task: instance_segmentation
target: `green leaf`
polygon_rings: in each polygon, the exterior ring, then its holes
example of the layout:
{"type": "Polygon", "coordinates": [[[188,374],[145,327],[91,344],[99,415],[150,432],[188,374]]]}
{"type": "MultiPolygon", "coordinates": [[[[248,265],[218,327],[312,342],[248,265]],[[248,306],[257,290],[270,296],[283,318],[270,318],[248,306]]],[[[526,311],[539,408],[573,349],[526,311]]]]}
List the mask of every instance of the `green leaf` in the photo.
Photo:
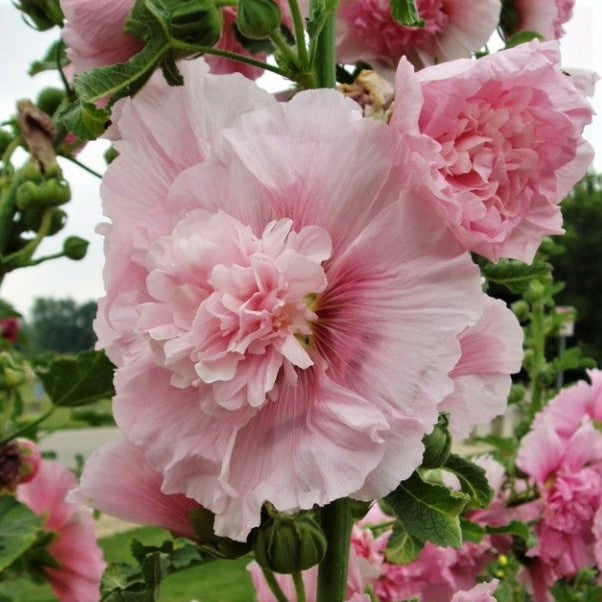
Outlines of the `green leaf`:
{"type": "Polygon", "coordinates": [[[594,359],[583,356],[582,351],[579,347],[573,347],[564,352],[560,357],[551,362],[552,369],[556,373],[572,370],[595,367],[596,363],[594,359]]]}
{"type": "Polygon", "coordinates": [[[487,263],[481,267],[482,273],[489,282],[505,286],[507,289],[516,294],[520,294],[526,291],[533,280],[537,280],[548,281],[551,277],[552,266],[548,263],[543,261],[536,261],[532,264],[528,265],[516,260],[502,260],[497,264],[487,263]]]}
{"type": "Polygon", "coordinates": [[[513,35],[505,40],[506,44],[505,47],[506,49],[514,47],[520,44],[529,42],[533,40],[537,40],[544,41],[545,39],[542,35],[536,32],[532,31],[524,30],[526,31],[521,31],[513,35]]]}
{"type": "Polygon", "coordinates": [[[66,128],[80,139],[85,140],[95,140],[103,134],[110,121],[110,114],[108,110],[99,108],[90,103],[78,101],[66,107],[66,108],[59,113],[58,117],[64,124],[66,128]]]}
{"type": "Polygon", "coordinates": [[[462,534],[462,540],[465,542],[469,542],[477,544],[481,542],[485,534],[485,529],[479,525],[464,519],[461,519],[460,522],[462,534]]]}
{"type": "Polygon", "coordinates": [[[442,486],[426,482],[415,472],[410,478],[403,482],[390,494],[385,498],[386,502],[403,524],[408,532],[422,542],[430,541],[438,546],[459,548],[462,542],[459,516],[470,498],[464,494],[453,492],[442,486]]]}
{"type": "Polygon", "coordinates": [[[424,20],[419,17],[415,4],[415,0],[391,0],[391,14],[395,22],[406,27],[412,27],[423,28],[425,24],[424,20]]]}
{"type": "Polygon", "coordinates": [[[408,564],[416,560],[424,546],[422,542],[407,532],[400,521],[396,521],[392,533],[389,538],[385,552],[385,556],[387,561],[393,564],[402,565],[408,564]]]}
{"type": "Polygon", "coordinates": [[[91,351],[78,354],[72,357],[66,357],[53,360],[46,368],[38,369],[37,373],[54,405],[71,407],[83,405],[114,396],[113,379],[114,366],[102,351],[91,351]]]}
{"type": "Polygon", "coordinates": [[[533,548],[536,544],[536,540],[534,535],[530,529],[526,524],[519,521],[511,521],[509,524],[497,527],[487,526],[485,528],[485,533],[492,535],[501,535],[505,534],[517,537],[525,542],[528,548],[533,548]]]}
{"type": "Polygon", "coordinates": [[[17,559],[35,543],[43,523],[42,518],[33,513],[27,506],[18,502],[12,495],[0,496],[0,572],[17,559]]]}
{"type": "Polygon", "coordinates": [[[165,38],[158,36],[149,41],[142,50],[125,63],[97,69],[80,75],[75,80],[75,91],[84,102],[93,103],[107,97],[132,95],[142,87],[150,77],[157,66],[169,48],[169,41],[165,38]]]}
{"type": "Polygon", "coordinates": [[[52,44],[42,59],[35,61],[30,65],[28,73],[31,77],[44,71],[52,70],[56,70],[58,65],[65,67],[69,62],[66,55],[64,43],[60,40],[58,40],[52,44]]]}
{"type": "Polygon", "coordinates": [[[455,474],[460,482],[462,491],[470,496],[471,500],[470,505],[479,508],[487,508],[493,499],[493,492],[488,482],[484,469],[470,461],[459,456],[451,454],[448,458],[443,467],[446,470],[455,474]]]}

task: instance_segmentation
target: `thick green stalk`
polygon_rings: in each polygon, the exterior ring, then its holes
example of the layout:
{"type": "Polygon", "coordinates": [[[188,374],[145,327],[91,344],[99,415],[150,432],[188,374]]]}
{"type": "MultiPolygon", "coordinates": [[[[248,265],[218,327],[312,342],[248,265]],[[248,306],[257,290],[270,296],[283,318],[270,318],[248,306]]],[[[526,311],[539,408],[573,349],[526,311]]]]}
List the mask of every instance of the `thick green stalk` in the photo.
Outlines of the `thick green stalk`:
{"type": "Polygon", "coordinates": [[[297,51],[302,69],[305,70],[309,69],[309,56],[305,40],[305,32],[303,19],[299,5],[298,0],[288,0],[288,2],[294,26],[297,51]]]}
{"type": "Polygon", "coordinates": [[[307,599],[304,585],[301,572],[296,572],[292,574],[295,589],[296,597],[297,598],[296,602],[307,602],[307,599]]]}
{"type": "Polygon", "coordinates": [[[328,545],[325,557],[319,565],[317,602],[343,602],[346,596],[348,567],[351,533],[353,522],[350,499],[342,498],[332,502],[321,510],[321,525],[326,537],[328,545]]]}
{"type": "Polygon", "coordinates": [[[530,413],[532,417],[543,408],[543,371],[545,367],[545,339],[544,316],[544,305],[542,301],[538,300],[532,305],[531,320],[531,329],[533,356],[533,362],[530,375],[531,381],[531,398],[530,413]]]}
{"type": "Polygon", "coordinates": [[[317,76],[318,87],[329,88],[334,88],[336,85],[336,63],[335,40],[335,11],[327,16],[318,37],[316,47],[316,59],[315,68],[317,76]]]}

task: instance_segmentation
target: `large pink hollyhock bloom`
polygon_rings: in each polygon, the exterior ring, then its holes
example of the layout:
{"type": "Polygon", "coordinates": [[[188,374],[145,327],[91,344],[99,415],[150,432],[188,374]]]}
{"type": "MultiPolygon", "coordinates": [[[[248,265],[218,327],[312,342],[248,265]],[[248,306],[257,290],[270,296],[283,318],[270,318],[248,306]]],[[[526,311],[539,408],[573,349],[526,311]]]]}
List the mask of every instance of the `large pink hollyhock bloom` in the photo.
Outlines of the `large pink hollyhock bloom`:
{"type": "Polygon", "coordinates": [[[571,18],[575,0],[515,0],[515,9],[517,13],[518,20],[517,31],[532,31],[537,33],[549,40],[560,39],[564,34],[563,25],[571,18]]]}
{"type": "Polygon", "coordinates": [[[42,461],[34,479],[17,487],[17,498],[35,513],[44,518],[44,528],[56,536],[46,550],[58,564],[57,568],[47,567],[43,569],[51,587],[61,602],[97,602],[100,598],[99,584],[105,567],[102,557],[102,553],[96,542],[95,523],[89,511],[80,505],[64,501],[68,491],[76,485],[76,480],[72,473],[56,462],[42,461]]]}
{"type": "Polygon", "coordinates": [[[454,392],[443,400],[439,407],[440,411],[449,413],[450,429],[454,436],[460,438],[468,436],[474,427],[488,422],[496,416],[503,414],[506,408],[508,396],[512,382],[510,374],[520,372],[523,355],[523,331],[515,316],[502,301],[488,298],[479,321],[460,335],[461,358],[450,375],[454,382],[454,392]]]}
{"type": "Polygon", "coordinates": [[[134,523],[160,527],[170,531],[176,536],[195,539],[195,534],[190,519],[190,511],[200,507],[197,503],[182,495],[166,495],[161,492],[162,476],[149,464],[141,450],[122,437],[104,445],[93,453],[86,462],[80,481],[79,488],[70,495],[70,500],[85,504],[117,518],[134,523]]]}
{"type": "Polygon", "coordinates": [[[370,62],[374,61],[393,69],[401,57],[405,55],[418,66],[467,57],[484,46],[498,23],[501,7],[501,0],[481,0],[477,3],[468,3],[463,0],[417,0],[416,5],[419,15],[425,22],[425,28],[415,28],[398,25],[391,16],[391,6],[389,0],[341,0],[337,16],[337,57],[340,62],[353,63],[362,60],[370,62]]]}
{"type": "Polygon", "coordinates": [[[402,130],[407,129],[409,119],[417,114],[419,131],[439,143],[441,157],[438,211],[467,248],[496,262],[503,256],[531,262],[543,236],[561,233],[562,216],[558,205],[574,185],[584,174],[593,157],[591,147],[582,137],[583,128],[591,121],[592,110],[586,99],[561,71],[558,44],[533,42],[474,61],[458,60],[423,69],[416,75],[422,86],[418,89],[405,62],[400,62],[396,83],[396,102],[391,124],[402,130]]]}
{"type": "Polygon", "coordinates": [[[125,33],[124,25],[134,5],[134,0],[60,0],[61,7],[65,16],[66,22],[63,32],[63,37],[68,48],[67,53],[75,68],[77,74],[99,67],[125,62],[142,48],[142,42],[125,33]]]}
{"type": "Polygon", "coordinates": [[[359,107],[336,91],[302,92],[283,105],[238,76],[208,76],[200,61],[184,66],[187,85],[158,94],[152,87],[122,104],[117,122],[119,156],[109,167],[102,188],[105,210],[114,223],[107,233],[106,299],[99,314],[96,329],[117,367],[114,415],[130,441],[144,449],[152,465],[164,475],[163,492],[184,494],[216,513],[215,533],[241,540],[258,523],[261,505],[268,499],[283,512],[320,505],[346,495],[372,500],[389,492],[421,463],[423,435],[431,430],[437,418],[437,405],[453,388],[449,374],[459,359],[458,335],[479,318],[484,300],[476,267],[405,178],[417,174],[411,156],[403,157],[396,133],[386,125],[362,119],[359,107]],[[143,115],[153,115],[152,133],[143,115]],[[254,105],[264,108],[244,113],[254,105]]]}

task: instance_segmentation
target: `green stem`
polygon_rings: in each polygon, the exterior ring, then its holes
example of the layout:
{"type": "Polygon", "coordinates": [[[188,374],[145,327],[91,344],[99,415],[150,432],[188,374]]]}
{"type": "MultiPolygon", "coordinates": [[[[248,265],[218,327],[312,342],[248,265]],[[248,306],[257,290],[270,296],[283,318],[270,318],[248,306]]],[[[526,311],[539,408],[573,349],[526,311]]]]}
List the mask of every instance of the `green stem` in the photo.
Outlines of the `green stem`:
{"type": "Polygon", "coordinates": [[[238,4],[238,0],[214,0],[214,2],[217,8],[228,7],[236,7],[238,4]]]}
{"type": "Polygon", "coordinates": [[[297,598],[296,602],[307,602],[306,594],[301,572],[294,572],[292,575],[293,580],[295,589],[296,597],[297,598]]]}
{"type": "Polygon", "coordinates": [[[530,414],[533,416],[542,409],[543,401],[543,370],[545,366],[545,340],[544,317],[544,305],[542,301],[538,301],[533,304],[531,315],[531,327],[533,354],[533,362],[530,376],[531,380],[531,397],[530,414]]]}
{"type": "Polygon", "coordinates": [[[310,66],[309,61],[309,57],[307,47],[305,41],[305,34],[304,23],[299,4],[297,0],[288,0],[290,10],[293,21],[295,32],[295,36],[298,56],[303,70],[308,70],[310,66]]]}
{"type": "Polygon", "coordinates": [[[328,543],[326,554],[319,566],[317,602],[344,602],[347,586],[347,577],[351,532],[353,524],[350,499],[342,498],[332,502],[321,510],[321,525],[328,543]]]}
{"type": "Polygon", "coordinates": [[[19,178],[13,175],[10,181],[10,185],[0,193],[0,255],[3,253],[9,238],[11,232],[13,217],[15,211],[16,201],[16,191],[20,183],[19,178]]]}
{"type": "Polygon", "coordinates": [[[275,577],[273,572],[267,568],[261,567],[262,572],[265,579],[271,591],[278,602],[289,602],[286,596],[282,590],[275,577]]]}
{"type": "Polygon", "coordinates": [[[0,415],[0,434],[4,434],[7,425],[12,413],[13,407],[13,394],[12,390],[5,391],[4,400],[4,406],[0,415]]]}
{"type": "Polygon", "coordinates": [[[60,155],[64,158],[73,163],[79,167],[97,178],[102,179],[103,175],[82,163],[73,157],[65,155],[60,155]]]}
{"type": "Polygon", "coordinates": [[[12,155],[17,148],[21,145],[21,140],[19,136],[11,141],[2,156],[1,160],[4,166],[4,171],[14,171],[12,166],[11,159],[12,155]]]}
{"type": "Polygon", "coordinates": [[[31,259],[35,251],[42,241],[47,235],[51,225],[51,220],[53,208],[49,207],[45,211],[38,231],[34,239],[30,241],[27,245],[18,251],[6,256],[2,257],[1,261],[4,269],[15,269],[31,259]]]}
{"type": "Polygon", "coordinates": [[[251,65],[277,74],[287,78],[291,75],[288,72],[276,66],[231,52],[215,48],[185,43],[178,40],[171,40],[172,47],[189,53],[214,55],[251,65]]]}
{"type": "Polygon", "coordinates": [[[47,419],[55,410],[55,406],[51,406],[46,412],[36,419],[26,425],[23,426],[12,433],[3,437],[0,441],[0,447],[13,439],[24,434],[32,428],[38,425],[47,419]]]}
{"type": "Polygon", "coordinates": [[[315,66],[316,70],[318,87],[333,88],[336,86],[336,66],[335,43],[335,10],[326,17],[322,28],[315,43],[315,66]]]}

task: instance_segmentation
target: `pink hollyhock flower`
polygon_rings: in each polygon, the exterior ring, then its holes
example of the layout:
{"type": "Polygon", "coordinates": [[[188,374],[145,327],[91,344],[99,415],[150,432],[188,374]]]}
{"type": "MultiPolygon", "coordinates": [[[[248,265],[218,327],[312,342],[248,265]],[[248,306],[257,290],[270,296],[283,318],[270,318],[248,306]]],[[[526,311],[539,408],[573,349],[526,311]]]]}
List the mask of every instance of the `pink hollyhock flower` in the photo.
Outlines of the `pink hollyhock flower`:
{"type": "Polygon", "coordinates": [[[442,161],[438,210],[466,248],[496,262],[503,256],[531,262],[543,236],[562,233],[559,203],[585,172],[592,159],[592,149],[582,137],[583,128],[591,120],[592,108],[559,68],[559,51],[556,43],[531,42],[475,61],[459,60],[424,69],[416,75],[422,86],[419,91],[408,72],[408,65],[402,61],[399,66],[396,85],[396,106],[390,123],[403,131],[421,107],[417,117],[419,131],[439,143],[442,161]]]}
{"type": "Polygon", "coordinates": [[[482,583],[477,585],[468,591],[462,591],[455,593],[451,601],[452,602],[495,602],[495,598],[493,595],[499,584],[499,580],[495,579],[487,583],[482,583]]]}
{"type": "Polygon", "coordinates": [[[69,0],[59,0],[66,19],[66,23],[63,32],[63,37],[68,48],[67,53],[75,68],[77,74],[96,68],[113,64],[125,62],[142,48],[142,42],[125,33],[124,25],[134,5],[134,0],[69,0]]]}
{"type": "Polygon", "coordinates": [[[197,503],[182,495],[166,495],[161,492],[161,475],[151,467],[141,450],[122,437],[99,448],[87,459],[80,481],[79,488],[70,494],[70,500],[90,506],[112,516],[134,523],[160,527],[168,530],[176,536],[195,540],[195,534],[190,519],[190,511],[200,507],[197,503]]]}
{"type": "Polygon", "coordinates": [[[377,62],[392,69],[404,55],[418,66],[467,57],[484,46],[498,23],[501,7],[500,0],[482,0],[477,3],[468,3],[463,0],[416,0],[417,12],[425,22],[425,26],[421,28],[406,27],[395,22],[391,15],[391,4],[386,0],[342,0],[338,11],[337,54],[339,62],[354,63],[360,60],[377,62]]]}
{"type": "Polygon", "coordinates": [[[533,425],[533,430],[545,428],[543,423],[550,423],[557,434],[564,439],[570,439],[581,425],[585,416],[597,422],[602,422],[602,371],[594,369],[586,371],[591,383],[581,380],[560,392],[555,398],[550,401],[543,411],[537,415],[533,425]]]}
{"type": "Polygon", "coordinates": [[[14,317],[9,317],[0,320],[0,336],[8,342],[12,344],[17,343],[20,327],[19,320],[14,317]]]}
{"type": "Polygon", "coordinates": [[[517,319],[501,300],[488,299],[481,317],[478,322],[460,335],[461,357],[450,375],[454,381],[454,392],[443,400],[439,407],[440,411],[449,413],[450,429],[455,437],[466,437],[475,426],[488,422],[496,416],[504,413],[510,388],[512,383],[510,374],[520,372],[523,355],[523,332],[517,319]]]}
{"type": "Polygon", "coordinates": [[[102,553],[96,542],[94,519],[86,509],[76,504],[65,501],[66,493],[76,485],[75,477],[66,469],[56,462],[43,461],[34,479],[17,487],[17,499],[26,505],[36,514],[43,517],[45,529],[55,535],[47,549],[48,553],[59,564],[57,568],[47,566],[43,569],[51,587],[61,602],[97,602],[100,598],[99,585],[106,564],[102,561],[102,553]]]}
{"type": "Polygon", "coordinates": [[[594,96],[596,89],[596,84],[600,79],[600,75],[596,72],[592,70],[580,68],[563,68],[563,71],[569,75],[573,84],[581,93],[589,98],[594,96]]]}
{"type": "Polygon", "coordinates": [[[515,0],[514,11],[516,11],[518,22],[515,31],[532,31],[537,33],[549,40],[560,39],[564,34],[563,25],[571,18],[575,0],[515,0]]]}
{"type": "Polygon", "coordinates": [[[437,418],[437,404],[453,389],[449,374],[459,358],[458,335],[479,318],[484,300],[476,267],[403,178],[414,171],[411,158],[391,151],[399,139],[390,127],[361,118],[361,108],[335,91],[304,91],[282,105],[241,78],[207,75],[202,61],[184,65],[187,85],[158,94],[153,87],[122,103],[117,121],[119,157],[109,167],[102,187],[105,211],[114,222],[107,234],[106,300],[98,317],[97,331],[117,366],[114,415],[129,439],[144,450],[152,465],[164,475],[163,492],[184,494],[216,513],[215,533],[242,540],[259,519],[261,505],[268,499],[282,512],[322,505],[346,495],[369,500],[386,494],[421,463],[423,435],[431,430],[437,418]],[[151,133],[144,115],[154,116],[151,133]]]}

